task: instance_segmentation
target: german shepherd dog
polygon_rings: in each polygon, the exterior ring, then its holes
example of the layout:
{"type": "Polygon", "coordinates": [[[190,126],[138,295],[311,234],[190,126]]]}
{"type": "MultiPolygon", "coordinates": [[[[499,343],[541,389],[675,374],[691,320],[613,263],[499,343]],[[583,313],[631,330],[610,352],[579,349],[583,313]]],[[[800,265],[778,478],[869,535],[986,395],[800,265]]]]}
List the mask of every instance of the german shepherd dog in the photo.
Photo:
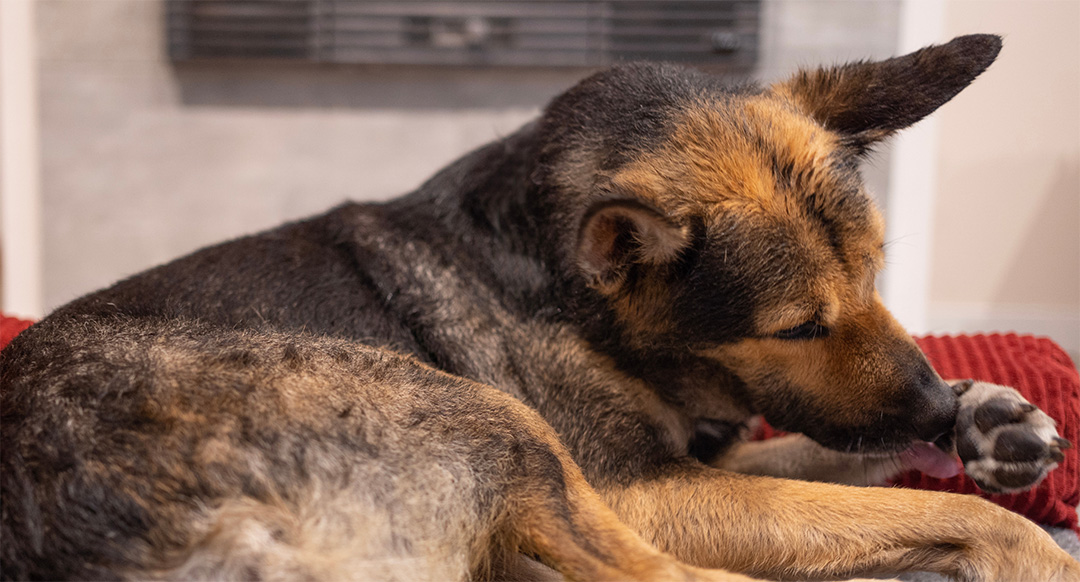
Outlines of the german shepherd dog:
{"type": "Polygon", "coordinates": [[[558,575],[577,580],[713,580],[837,578],[915,569],[937,571],[966,580],[1080,580],[1080,566],[1032,522],[974,496],[864,486],[908,465],[937,471],[954,447],[987,489],[1006,490],[1032,486],[1063,457],[1053,422],[1007,387],[941,381],[874,292],[874,277],[882,263],[883,223],[861,186],[857,163],[874,143],[928,115],[963,89],[995,59],[1001,39],[978,34],[893,59],[805,71],[771,87],[726,87],[710,76],[669,66],[633,64],[594,74],[552,101],[537,121],[452,163],[411,194],[384,204],[345,204],[323,215],[200,251],[72,302],[20,335],[2,354],[2,575],[6,579],[464,580],[558,575]],[[763,443],[742,443],[747,421],[759,415],[794,435],[763,443]]]}

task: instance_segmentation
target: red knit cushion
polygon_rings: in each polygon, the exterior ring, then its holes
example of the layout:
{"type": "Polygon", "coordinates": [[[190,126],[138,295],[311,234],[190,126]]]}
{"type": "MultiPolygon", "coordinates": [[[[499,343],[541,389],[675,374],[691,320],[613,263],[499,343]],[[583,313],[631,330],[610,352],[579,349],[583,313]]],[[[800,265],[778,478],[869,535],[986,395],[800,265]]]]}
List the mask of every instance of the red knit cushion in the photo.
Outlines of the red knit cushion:
{"type": "Polygon", "coordinates": [[[0,349],[2,349],[16,336],[31,325],[34,321],[20,319],[6,316],[0,313],[0,349]]]}
{"type": "MultiPolygon", "coordinates": [[[[972,378],[1015,387],[1029,400],[1054,418],[1063,437],[1075,444],[1080,444],[1080,376],[1066,353],[1049,339],[1026,336],[996,335],[915,338],[919,345],[942,377],[950,379],[972,378]]],[[[1064,462],[1037,487],[1026,492],[1003,495],[993,495],[982,492],[969,477],[963,474],[947,479],[932,478],[913,470],[896,481],[900,486],[980,495],[1039,523],[1078,530],[1076,506],[1080,501],[1080,461],[1077,454],[1078,448],[1066,449],[1064,462]]],[[[30,321],[6,317],[0,314],[0,349],[30,325],[30,321]]],[[[761,439],[777,433],[765,424],[757,434],[761,439]]]]}
{"type": "MultiPolygon", "coordinates": [[[[943,378],[970,378],[1014,387],[1030,401],[1056,420],[1060,435],[1075,444],[1080,443],[1080,376],[1068,355],[1050,339],[1012,334],[916,338],[917,343],[943,378]]],[[[963,474],[947,479],[932,478],[917,472],[910,472],[899,479],[898,484],[907,487],[978,494],[1039,523],[1077,530],[1077,506],[1080,501],[1080,461],[1075,447],[1065,451],[1065,459],[1038,487],[1025,492],[1003,495],[992,495],[982,492],[969,477],[963,474]]]]}
{"type": "MultiPolygon", "coordinates": [[[[1080,375],[1068,356],[1059,346],[1049,339],[1010,334],[915,338],[917,342],[939,374],[946,379],[970,378],[1014,387],[1031,402],[1055,419],[1060,434],[1074,444],[1080,444],[1080,375]]],[[[986,494],[964,473],[948,479],[937,479],[913,470],[895,481],[899,486],[979,495],[1042,524],[1073,529],[1080,532],[1077,526],[1077,506],[1080,501],[1080,461],[1075,447],[1065,451],[1065,460],[1035,488],[1025,492],[1001,495],[986,494]]],[[[763,423],[754,438],[769,438],[780,433],[763,423]]]]}

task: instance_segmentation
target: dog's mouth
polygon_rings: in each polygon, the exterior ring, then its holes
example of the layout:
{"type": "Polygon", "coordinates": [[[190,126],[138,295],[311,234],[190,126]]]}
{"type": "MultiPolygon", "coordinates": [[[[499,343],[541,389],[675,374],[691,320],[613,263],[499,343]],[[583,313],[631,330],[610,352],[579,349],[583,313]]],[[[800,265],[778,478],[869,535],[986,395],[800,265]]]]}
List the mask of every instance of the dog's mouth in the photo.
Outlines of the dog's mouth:
{"type": "MultiPolygon", "coordinates": [[[[893,438],[872,437],[866,434],[854,437],[849,434],[845,440],[831,439],[817,442],[830,449],[854,454],[867,459],[888,459],[903,471],[916,470],[931,477],[944,479],[953,477],[960,473],[962,466],[956,454],[952,431],[943,434],[932,443],[915,437],[893,438]]],[[[840,435],[833,433],[834,438],[840,435]]]]}
{"type": "Polygon", "coordinates": [[[937,478],[950,478],[959,474],[961,467],[959,459],[950,453],[943,450],[937,445],[923,441],[919,441],[899,454],[901,463],[926,475],[937,478]]]}
{"type": "Polygon", "coordinates": [[[922,441],[915,441],[905,448],[899,450],[867,452],[863,456],[881,458],[890,457],[895,458],[898,464],[907,469],[913,469],[934,478],[944,479],[953,477],[960,473],[961,467],[960,461],[952,452],[953,446],[950,438],[943,438],[933,443],[922,441]]]}

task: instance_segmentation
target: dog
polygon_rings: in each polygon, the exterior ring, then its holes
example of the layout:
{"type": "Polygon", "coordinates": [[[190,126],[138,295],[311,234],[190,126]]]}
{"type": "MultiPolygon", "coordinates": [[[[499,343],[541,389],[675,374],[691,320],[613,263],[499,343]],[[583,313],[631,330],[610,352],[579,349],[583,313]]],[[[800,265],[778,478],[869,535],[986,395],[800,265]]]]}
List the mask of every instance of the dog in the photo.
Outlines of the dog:
{"type": "Polygon", "coordinates": [[[1008,387],[941,380],[873,290],[883,260],[883,222],[862,188],[857,165],[874,144],[936,110],[981,74],[1001,50],[999,37],[975,34],[888,60],[802,71],[772,86],[727,86],[712,76],[667,65],[629,64],[596,73],[553,100],[537,120],[449,165],[411,194],[382,204],[345,204],[322,215],[199,251],[72,302],[22,333],[0,355],[2,387],[2,575],[4,579],[368,579],[405,580],[525,579],[554,573],[575,580],[674,580],[819,579],[927,569],[965,580],[1080,580],[1080,567],[1035,524],[975,496],[865,486],[909,465],[942,470],[953,444],[986,489],[1028,488],[1056,466],[1065,446],[1048,418],[1008,387]],[[792,436],[745,443],[746,424],[760,415],[792,436]]]}

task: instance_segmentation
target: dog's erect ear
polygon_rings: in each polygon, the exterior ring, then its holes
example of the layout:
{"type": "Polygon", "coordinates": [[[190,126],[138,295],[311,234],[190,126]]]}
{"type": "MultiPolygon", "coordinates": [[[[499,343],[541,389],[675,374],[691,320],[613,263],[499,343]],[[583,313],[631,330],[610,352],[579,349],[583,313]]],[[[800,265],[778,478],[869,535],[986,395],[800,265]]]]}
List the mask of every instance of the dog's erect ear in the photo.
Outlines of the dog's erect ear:
{"type": "Polygon", "coordinates": [[[630,265],[635,263],[659,265],[674,260],[689,243],[689,229],[676,225],[660,213],[637,201],[620,199],[600,202],[592,206],[584,217],[578,241],[577,259],[591,286],[603,290],[611,289],[619,284],[630,265]]]}
{"type": "Polygon", "coordinates": [[[858,62],[831,68],[799,72],[790,79],[773,87],[774,92],[788,96],[805,112],[829,129],[842,135],[847,143],[859,152],[893,132],[911,125],[928,115],[959,93],[993,62],[1001,49],[1001,38],[995,35],[979,34],[959,37],[946,44],[927,47],[910,54],[878,62],[858,62]]]}

